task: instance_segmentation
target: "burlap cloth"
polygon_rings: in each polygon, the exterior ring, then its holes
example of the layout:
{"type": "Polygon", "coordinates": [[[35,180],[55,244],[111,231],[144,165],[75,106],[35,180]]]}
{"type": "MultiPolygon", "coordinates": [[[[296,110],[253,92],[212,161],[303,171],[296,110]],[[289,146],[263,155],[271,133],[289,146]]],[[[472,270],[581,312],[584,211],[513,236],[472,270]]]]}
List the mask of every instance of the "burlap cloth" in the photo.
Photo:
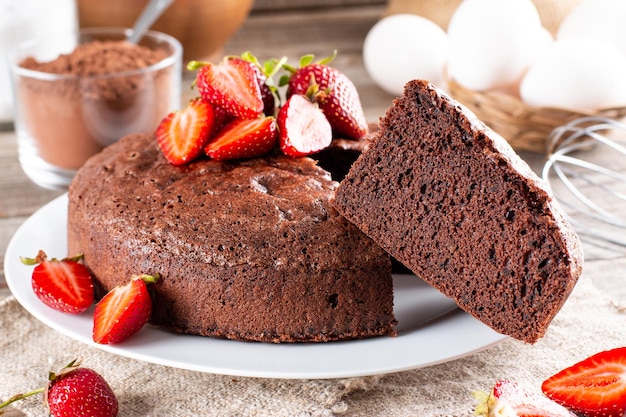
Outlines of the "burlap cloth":
{"type": "MultiPolygon", "coordinates": [[[[472,416],[474,404],[471,392],[477,389],[487,390],[496,379],[506,377],[539,388],[541,381],[563,367],[598,351],[626,344],[626,317],[624,306],[596,288],[584,273],[582,279],[542,340],[532,346],[513,340],[508,340],[471,356],[430,367],[388,375],[332,380],[288,380],[247,378],[208,374],[170,368],[121,357],[83,345],[50,329],[35,319],[4,289],[0,294],[0,396],[3,400],[13,394],[31,389],[44,383],[48,370],[54,370],[75,357],[82,357],[85,364],[101,373],[110,383],[120,402],[120,416],[358,416],[472,416]]],[[[29,416],[46,416],[39,396],[30,398],[9,408],[6,417],[29,416]]]]}

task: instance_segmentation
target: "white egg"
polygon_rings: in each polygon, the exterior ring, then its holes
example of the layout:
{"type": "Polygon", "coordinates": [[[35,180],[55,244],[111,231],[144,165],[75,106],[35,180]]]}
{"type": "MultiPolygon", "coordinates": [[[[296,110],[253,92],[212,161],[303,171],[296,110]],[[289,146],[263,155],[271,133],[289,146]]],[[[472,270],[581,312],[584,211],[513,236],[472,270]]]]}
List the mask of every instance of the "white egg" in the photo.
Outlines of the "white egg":
{"type": "Polygon", "coordinates": [[[363,48],[363,57],[366,70],[375,83],[387,92],[396,95],[402,95],[405,83],[414,79],[425,79],[436,85],[443,86],[443,78],[445,65],[448,57],[448,44],[446,32],[433,22],[421,16],[409,14],[397,14],[383,18],[372,27],[365,38],[363,48]]]}
{"type": "Polygon", "coordinates": [[[451,18],[448,28],[450,51],[448,67],[448,75],[457,82],[467,88],[480,91],[498,88],[507,88],[518,83],[526,69],[534,62],[552,42],[552,37],[541,25],[538,12],[531,0],[464,0],[455,11],[451,18]]]}
{"type": "Polygon", "coordinates": [[[558,40],[544,56],[529,68],[520,85],[520,94],[523,101],[530,105],[542,107],[552,107],[582,111],[613,107],[626,106],[626,57],[615,47],[609,43],[592,38],[581,37],[558,40]]]}
{"type": "Polygon", "coordinates": [[[585,0],[573,9],[563,20],[558,29],[556,39],[562,39],[585,36],[594,38],[612,43],[626,55],[626,1],[622,0],[585,0]]]}

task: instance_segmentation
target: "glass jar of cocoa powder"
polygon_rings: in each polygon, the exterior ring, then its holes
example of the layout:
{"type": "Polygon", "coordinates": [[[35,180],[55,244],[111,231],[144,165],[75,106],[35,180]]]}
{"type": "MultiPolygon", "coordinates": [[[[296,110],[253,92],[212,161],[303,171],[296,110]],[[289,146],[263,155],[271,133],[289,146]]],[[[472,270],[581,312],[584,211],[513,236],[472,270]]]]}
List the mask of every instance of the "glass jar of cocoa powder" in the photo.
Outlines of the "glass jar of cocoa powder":
{"type": "Polygon", "coordinates": [[[20,162],[25,173],[38,185],[52,189],[66,188],[76,172],[88,158],[127,134],[153,131],[166,114],[180,107],[182,68],[182,48],[179,42],[171,36],[157,32],[148,32],[137,45],[125,41],[131,29],[111,28],[88,28],[72,33],[32,40],[20,45],[11,57],[11,66],[16,107],[15,122],[20,162]]]}

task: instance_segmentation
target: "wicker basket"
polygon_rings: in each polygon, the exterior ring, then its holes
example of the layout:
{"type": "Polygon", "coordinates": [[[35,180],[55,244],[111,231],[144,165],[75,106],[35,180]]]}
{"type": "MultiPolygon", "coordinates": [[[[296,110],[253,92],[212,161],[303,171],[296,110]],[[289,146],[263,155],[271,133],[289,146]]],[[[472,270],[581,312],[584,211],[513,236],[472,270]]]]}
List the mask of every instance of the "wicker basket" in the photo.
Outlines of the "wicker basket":
{"type": "MultiPolygon", "coordinates": [[[[446,30],[451,17],[455,10],[463,0],[388,0],[388,4],[385,13],[387,15],[402,13],[410,13],[419,15],[427,18],[439,25],[442,29],[446,30]]],[[[584,0],[532,0],[538,11],[542,24],[552,35],[556,34],[558,27],[564,16],[584,0]]]]}
{"type": "Polygon", "coordinates": [[[517,150],[529,151],[543,153],[547,151],[547,138],[554,129],[580,117],[589,116],[599,116],[619,120],[626,118],[626,107],[606,109],[600,111],[585,113],[556,108],[533,107],[525,104],[517,97],[499,91],[479,92],[465,88],[452,80],[448,80],[448,91],[450,95],[474,112],[478,118],[503,137],[517,150]]]}
{"type": "MultiPolygon", "coordinates": [[[[451,96],[469,108],[487,125],[506,139],[517,150],[545,153],[548,137],[554,128],[564,125],[574,119],[585,116],[602,116],[620,120],[626,117],[626,108],[609,109],[592,113],[581,113],[555,108],[540,108],[528,106],[517,97],[501,91],[478,92],[463,87],[452,80],[448,80],[448,91],[451,96]]],[[[462,0],[390,0],[385,14],[406,13],[414,13],[430,19],[446,30],[451,16],[462,0]]],[[[541,19],[542,25],[554,35],[561,21],[582,0],[533,0],[541,19]]]]}

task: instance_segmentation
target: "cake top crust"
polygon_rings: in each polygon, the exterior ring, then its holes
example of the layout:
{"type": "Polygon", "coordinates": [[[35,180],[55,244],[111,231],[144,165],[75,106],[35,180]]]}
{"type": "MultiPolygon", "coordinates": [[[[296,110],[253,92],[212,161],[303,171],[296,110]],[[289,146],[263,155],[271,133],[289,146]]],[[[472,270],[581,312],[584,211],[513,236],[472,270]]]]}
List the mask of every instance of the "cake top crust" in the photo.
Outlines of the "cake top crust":
{"type": "Polygon", "coordinates": [[[221,265],[272,265],[291,262],[322,267],[330,256],[333,264],[344,267],[355,261],[354,256],[366,258],[383,255],[382,250],[345,219],[331,206],[330,199],[338,183],[310,157],[293,158],[281,155],[275,155],[245,160],[223,161],[201,159],[182,166],[171,165],[163,156],[153,136],[148,134],[136,134],[125,137],[89,160],[79,171],[70,186],[70,214],[81,212],[82,222],[89,223],[93,216],[99,216],[98,223],[106,223],[110,238],[137,249],[153,247],[156,240],[166,251],[183,251],[189,259],[221,265]],[[366,249],[356,253],[344,245],[363,245],[366,249]],[[76,204],[91,206],[94,210],[73,210],[76,204]],[[268,242],[282,242],[280,247],[267,248],[268,242]],[[345,239],[346,233],[353,237],[352,243],[345,239]],[[302,247],[311,248],[305,253],[301,252],[302,247]],[[132,235],[127,232],[129,228],[136,232],[132,235]],[[288,245],[297,240],[299,245],[288,245]]]}

